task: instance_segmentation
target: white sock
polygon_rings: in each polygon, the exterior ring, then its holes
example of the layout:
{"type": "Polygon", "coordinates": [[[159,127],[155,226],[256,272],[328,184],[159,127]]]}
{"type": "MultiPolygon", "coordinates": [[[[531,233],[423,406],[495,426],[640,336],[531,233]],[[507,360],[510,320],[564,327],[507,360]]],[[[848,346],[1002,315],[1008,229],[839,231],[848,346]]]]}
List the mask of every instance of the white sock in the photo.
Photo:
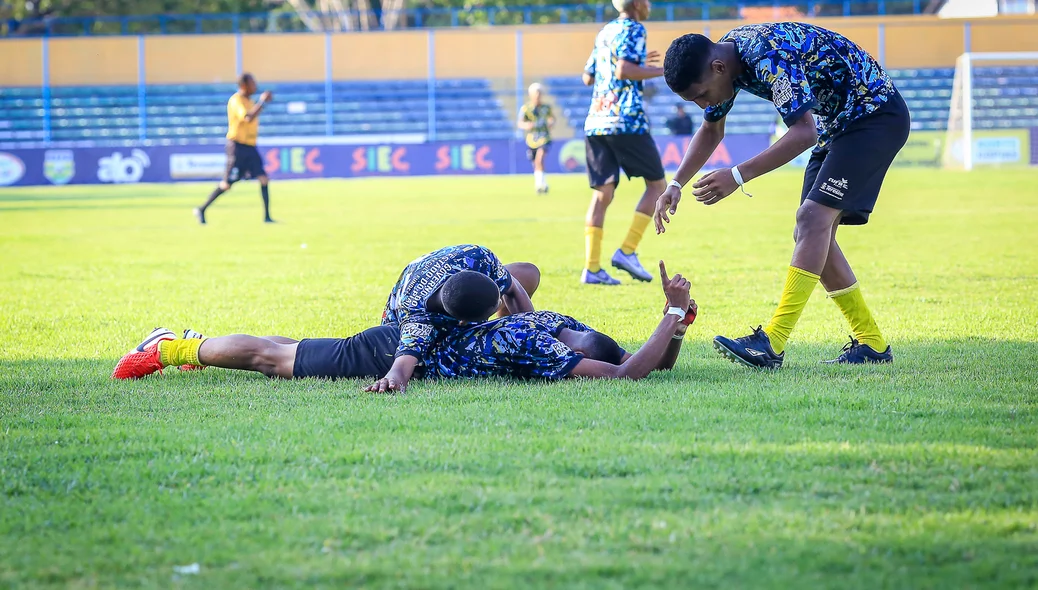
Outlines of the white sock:
{"type": "Polygon", "coordinates": [[[535,188],[541,189],[545,186],[544,175],[543,171],[534,171],[535,183],[535,188]]]}

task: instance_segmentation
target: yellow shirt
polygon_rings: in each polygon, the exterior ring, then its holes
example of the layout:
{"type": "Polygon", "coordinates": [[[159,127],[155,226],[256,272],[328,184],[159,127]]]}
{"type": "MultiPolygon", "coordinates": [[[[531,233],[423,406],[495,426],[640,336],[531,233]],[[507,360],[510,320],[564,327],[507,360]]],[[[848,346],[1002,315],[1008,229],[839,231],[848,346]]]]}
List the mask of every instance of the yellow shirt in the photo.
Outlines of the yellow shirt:
{"type": "Polygon", "coordinates": [[[255,146],[257,141],[258,131],[258,115],[250,121],[246,121],[245,117],[254,105],[253,100],[236,92],[228,101],[227,105],[228,121],[228,128],[227,139],[246,145],[255,146]]]}

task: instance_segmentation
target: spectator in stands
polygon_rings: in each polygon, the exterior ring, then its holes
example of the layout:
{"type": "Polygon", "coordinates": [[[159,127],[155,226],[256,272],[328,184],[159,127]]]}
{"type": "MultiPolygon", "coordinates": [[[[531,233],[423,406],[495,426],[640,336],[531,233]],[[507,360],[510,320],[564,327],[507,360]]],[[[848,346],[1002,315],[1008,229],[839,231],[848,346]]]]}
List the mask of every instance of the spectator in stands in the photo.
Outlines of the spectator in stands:
{"type": "Polygon", "coordinates": [[[646,50],[646,29],[640,21],[647,19],[651,11],[650,0],[613,0],[613,5],[619,12],[618,18],[606,24],[596,37],[593,50],[585,66],[583,77],[584,85],[593,86],[592,100],[585,123],[585,140],[589,181],[593,194],[587,215],[585,232],[586,258],[581,283],[597,285],[618,285],[620,281],[612,277],[602,268],[600,259],[605,214],[620,181],[621,170],[629,177],[643,177],[646,189],[636,207],[634,217],[622,245],[613,255],[611,262],[614,267],[626,271],[636,280],[648,282],[653,278],[640,263],[636,251],[651,218],[655,199],[666,189],[665,174],[660,155],[649,131],[649,123],[643,105],[643,82],[663,75],[658,52],[646,50]]]}
{"type": "Polygon", "coordinates": [[[690,136],[692,133],[692,119],[684,109],[683,105],[679,104],[675,106],[675,114],[666,121],[665,125],[673,136],[690,136]]]}
{"type": "Polygon", "coordinates": [[[272,92],[268,90],[262,93],[259,102],[254,103],[250,97],[257,92],[257,83],[251,74],[243,73],[239,80],[239,89],[227,102],[228,126],[226,150],[227,156],[226,173],[218,186],[211,194],[205,204],[193,211],[200,224],[206,224],[205,211],[220,195],[230,190],[232,184],[242,179],[254,178],[260,181],[265,223],[273,223],[269,210],[268,177],[261,157],[256,146],[258,133],[258,118],[264,106],[272,100],[272,92]]]}
{"type": "Polygon", "coordinates": [[[542,85],[534,82],[528,89],[529,101],[521,107],[517,124],[518,128],[525,131],[525,138],[528,156],[534,167],[535,185],[536,193],[541,194],[548,192],[548,187],[544,175],[544,160],[551,143],[551,129],[555,123],[555,119],[551,106],[542,102],[542,85]]]}

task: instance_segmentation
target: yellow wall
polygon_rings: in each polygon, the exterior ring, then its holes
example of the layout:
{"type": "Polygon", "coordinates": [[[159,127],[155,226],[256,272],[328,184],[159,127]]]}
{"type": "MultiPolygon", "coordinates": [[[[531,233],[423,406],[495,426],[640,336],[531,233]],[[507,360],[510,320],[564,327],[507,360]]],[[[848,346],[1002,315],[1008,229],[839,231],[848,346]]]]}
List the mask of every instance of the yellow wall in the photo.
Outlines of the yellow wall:
{"type": "Polygon", "coordinates": [[[34,86],[42,84],[42,44],[37,40],[20,40],[6,40],[0,41],[0,94],[3,94],[3,86],[34,86]]]}
{"type": "MultiPolygon", "coordinates": [[[[894,17],[819,18],[812,21],[845,34],[893,68],[918,67],[950,67],[965,49],[965,26],[970,22],[971,51],[1038,51],[1038,16],[1011,16],[968,20],[947,20],[926,16],[894,17]],[[881,52],[880,23],[884,26],[885,45],[881,52]]],[[[482,77],[505,80],[515,77],[517,31],[522,31],[523,78],[527,79],[580,73],[584,65],[600,25],[585,24],[433,30],[435,74],[440,77],[482,77]]],[[[418,79],[427,77],[429,31],[417,31],[332,34],[332,70],[334,79],[418,79]]],[[[236,43],[234,35],[145,36],[146,82],[150,84],[230,82],[236,78],[236,43]]],[[[103,84],[131,84],[137,82],[137,37],[93,37],[50,40],[51,83],[58,85],[103,84]]],[[[263,81],[321,81],[325,73],[325,35],[296,34],[251,34],[242,36],[242,66],[263,81]]],[[[0,87],[41,84],[41,40],[0,40],[0,87]]],[[[647,22],[648,48],[663,53],[674,38],[689,32],[705,33],[715,39],[744,21],[647,22]]]]}
{"type": "Polygon", "coordinates": [[[151,84],[233,82],[236,78],[236,44],[234,35],[190,35],[186,36],[145,36],[146,83],[151,84]]]}

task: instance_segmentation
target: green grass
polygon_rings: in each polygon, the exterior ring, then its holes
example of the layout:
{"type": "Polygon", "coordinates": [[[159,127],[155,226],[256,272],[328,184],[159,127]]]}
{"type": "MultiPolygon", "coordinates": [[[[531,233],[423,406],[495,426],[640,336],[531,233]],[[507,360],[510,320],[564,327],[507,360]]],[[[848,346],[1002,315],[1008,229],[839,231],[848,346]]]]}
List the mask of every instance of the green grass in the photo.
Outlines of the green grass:
{"type": "MultiPolygon", "coordinates": [[[[654,328],[663,302],[658,283],[608,289],[579,287],[587,190],[581,177],[555,177],[550,197],[533,196],[528,178],[449,178],[276,183],[271,188],[277,226],[262,226],[257,187],[242,185],[211,209],[209,227],[195,226],[189,209],[207,194],[209,185],[3,189],[0,198],[0,586],[372,587],[477,588],[521,587],[915,588],[1038,587],[1038,258],[1033,245],[1038,212],[1032,170],[962,173],[896,169],[870,226],[844,229],[840,238],[898,359],[892,367],[825,367],[816,362],[837,352],[848,334],[844,320],[818,289],[790,343],[786,367],[775,373],[751,372],[724,361],[708,345],[714,334],[740,335],[767,319],[777,301],[790,253],[799,175],[783,172],[755,182],[753,200],[737,195],[710,209],[686,200],[668,235],[647,237],[640,252],[648,266],[660,257],[692,279],[701,314],[675,371],[638,382],[511,383],[492,381],[416,384],[403,396],[364,395],[359,382],[273,382],[256,375],[214,370],[119,383],[108,380],[114,361],[155,325],[220,333],[346,336],[376,323],[389,287],[406,261],[443,244],[484,243],[506,260],[530,260],[544,271],[535,305],[575,315],[636,348],[654,328]],[[172,566],[201,563],[199,575],[175,576],[172,566]]],[[[610,254],[624,235],[637,187],[625,183],[608,219],[605,248],[610,254]]]]}

